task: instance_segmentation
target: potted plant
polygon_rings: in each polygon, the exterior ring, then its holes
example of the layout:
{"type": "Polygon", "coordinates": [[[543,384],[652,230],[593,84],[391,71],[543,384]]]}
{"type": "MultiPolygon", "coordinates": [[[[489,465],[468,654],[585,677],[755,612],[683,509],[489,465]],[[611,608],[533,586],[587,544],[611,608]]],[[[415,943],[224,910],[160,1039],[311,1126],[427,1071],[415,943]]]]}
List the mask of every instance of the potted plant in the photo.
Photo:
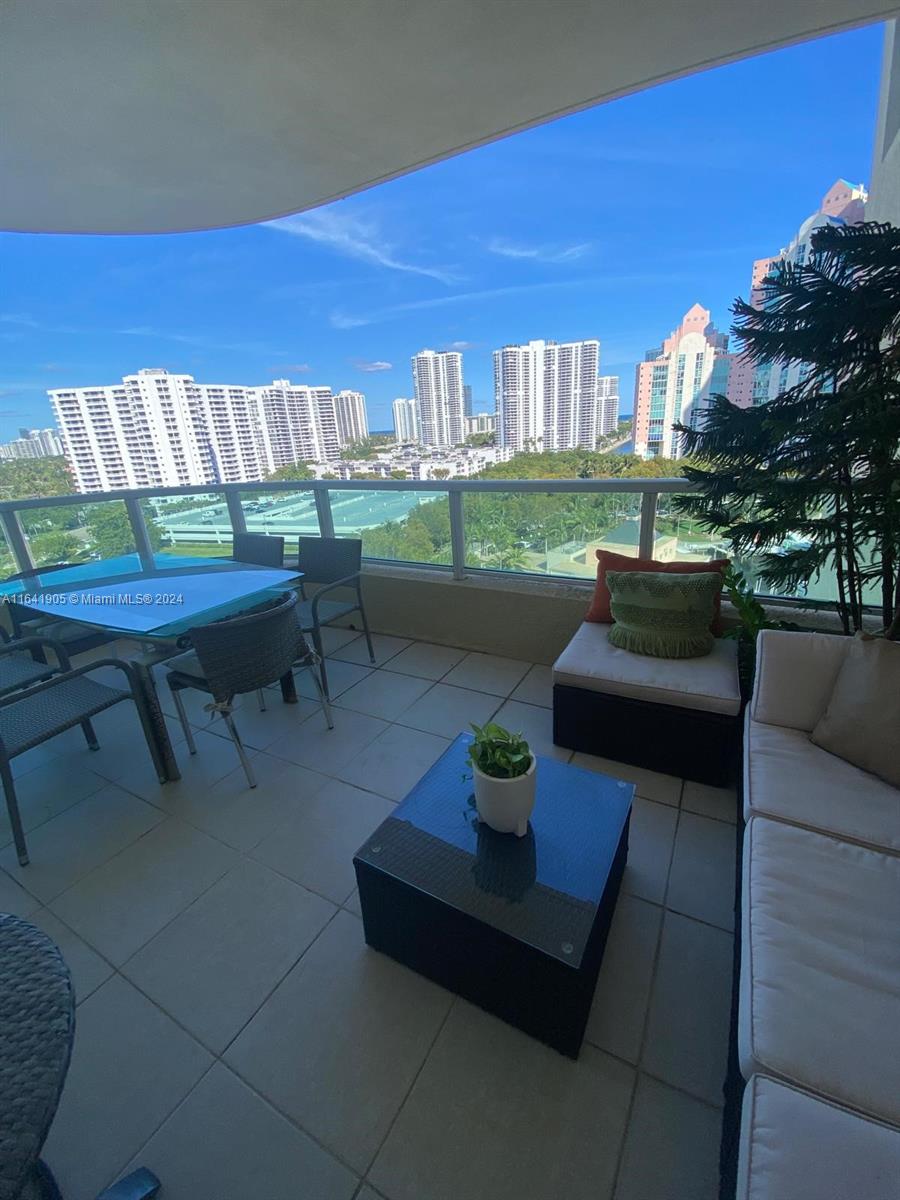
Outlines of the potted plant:
{"type": "Polygon", "coordinates": [[[752,693],[756,666],[756,643],[759,632],[764,629],[797,630],[798,625],[788,622],[770,620],[763,606],[755,596],[752,586],[742,571],[732,565],[724,571],[724,588],[740,623],[725,630],[722,636],[738,641],[738,662],[741,691],[744,700],[749,700],[752,693]]]}
{"type": "Polygon", "coordinates": [[[475,799],[479,818],[496,831],[523,837],[528,830],[528,820],[534,806],[536,759],[522,735],[511,733],[497,724],[489,723],[483,726],[471,725],[475,735],[467,754],[472,765],[475,799]]]}

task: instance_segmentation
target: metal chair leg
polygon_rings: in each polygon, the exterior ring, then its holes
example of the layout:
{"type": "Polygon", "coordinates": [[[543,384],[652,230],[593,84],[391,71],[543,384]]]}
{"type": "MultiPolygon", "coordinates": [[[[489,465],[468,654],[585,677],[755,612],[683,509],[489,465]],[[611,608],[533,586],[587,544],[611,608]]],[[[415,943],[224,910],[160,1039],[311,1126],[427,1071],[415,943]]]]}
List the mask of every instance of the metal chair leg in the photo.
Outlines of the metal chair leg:
{"type": "Polygon", "coordinates": [[[313,679],[327,724],[329,730],[333,730],[334,726],[332,711],[330,701],[323,688],[316,664],[311,664],[308,668],[313,679]]]}
{"type": "Polygon", "coordinates": [[[29,858],[12,774],[9,761],[4,758],[0,762],[0,777],[3,785],[10,823],[12,829],[19,865],[26,866],[29,862],[29,858]]]}
{"type": "Polygon", "coordinates": [[[357,588],[357,593],[359,604],[359,609],[370,658],[370,661],[374,664],[376,659],[369,626],[363,602],[361,590],[357,588]]]}
{"type": "Polygon", "coordinates": [[[261,712],[267,712],[264,692],[261,688],[257,690],[257,695],[259,710],[261,712]]]}
{"type": "Polygon", "coordinates": [[[170,689],[186,741],[191,755],[197,754],[196,746],[179,689],[170,687],[170,689]]]}
{"type": "Polygon", "coordinates": [[[250,787],[255,788],[257,783],[245,750],[231,713],[223,713],[222,715],[236,748],[250,787]]]}
{"type": "Polygon", "coordinates": [[[86,719],[80,723],[88,746],[93,751],[99,750],[99,743],[91,721],[86,719]]]}
{"type": "Polygon", "coordinates": [[[314,647],[319,660],[319,671],[321,679],[321,688],[330,702],[330,694],[325,662],[325,656],[321,632],[321,628],[318,624],[313,627],[312,632],[314,647]]]}

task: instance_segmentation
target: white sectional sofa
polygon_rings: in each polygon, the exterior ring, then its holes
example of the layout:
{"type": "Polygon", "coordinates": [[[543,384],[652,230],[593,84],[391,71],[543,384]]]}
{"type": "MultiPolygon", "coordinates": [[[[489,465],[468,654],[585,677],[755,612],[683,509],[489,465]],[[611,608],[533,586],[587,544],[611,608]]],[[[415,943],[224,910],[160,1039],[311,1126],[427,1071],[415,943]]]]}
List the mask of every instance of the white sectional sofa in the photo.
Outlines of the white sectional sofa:
{"type": "Polygon", "coordinates": [[[741,952],[737,1036],[740,1070],[747,1082],[743,1101],[737,1189],[738,1200],[895,1200],[900,1194],[900,790],[813,745],[808,737],[825,708],[850,640],[826,635],[765,631],[759,637],[756,683],[745,724],[743,792],[745,826],[743,848],[741,952]]]}

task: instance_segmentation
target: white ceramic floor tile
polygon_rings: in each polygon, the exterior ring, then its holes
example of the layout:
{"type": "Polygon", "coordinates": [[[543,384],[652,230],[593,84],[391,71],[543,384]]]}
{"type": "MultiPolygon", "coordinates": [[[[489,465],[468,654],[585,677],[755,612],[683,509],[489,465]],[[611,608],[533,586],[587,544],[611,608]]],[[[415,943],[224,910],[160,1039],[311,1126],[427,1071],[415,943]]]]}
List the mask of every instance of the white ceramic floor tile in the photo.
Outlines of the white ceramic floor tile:
{"type": "Polygon", "coordinates": [[[736,831],[733,825],[682,811],[677,831],[666,902],[668,909],[711,923],[729,931],[734,929],[734,907],[737,864],[736,857],[736,831]]]}
{"type": "Polygon", "coordinates": [[[0,864],[31,893],[46,903],[147,832],[165,818],[162,812],[111,783],[37,828],[27,837],[30,865],[19,867],[13,845],[0,850],[0,864]]]}
{"type": "Polygon", "coordinates": [[[372,672],[369,676],[343,693],[337,702],[340,706],[392,721],[432,687],[430,681],[381,669],[372,672]]]}
{"type": "Polygon", "coordinates": [[[91,1197],[119,1175],[169,1113],[182,1101],[212,1062],[207,1052],[120,976],[113,976],[80,1006],[72,1062],[59,1109],[55,1117],[43,1153],[65,1195],[91,1197]]]}
{"type": "Polygon", "coordinates": [[[335,706],[333,710],[334,728],[329,731],[323,714],[317,713],[304,722],[294,735],[279,739],[268,748],[267,752],[275,757],[290,761],[325,774],[333,774],[353,756],[366,747],[388,728],[388,722],[375,717],[335,706]]]}
{"type": "Polygon", "coordinates": [[[362,636],[360,629],[351,629],[338,626],[327,626],[322,628],[322,640],[325,653],[329,656],[358,639],[362,636]]]}
{"type": "Polygon", "coordinates": [[[553,743],[553,715],[550,709],[508,699],[491,719],[509,731],[523,734],[534,753],[567,763],[572,753],[569,749],[557,746],[553,743]]]}
{"type": "Polygon", "coordinates": [[[398,725],[392,725],[344,766],[338,768],[337,773],[341,779],[396,801],[402,800],[450,744],[446,738],[398,725]]]}
{"type": "Polygon", "coordinates": [[[119,966],[227,871],[236,860],[236,852],[198,830],[174,818],[170,818],[92,872],[52,901],[51,908],[58,916],[114,964],[119,966]]]}
{"type": "MultiPolygon", "coordinates": [[[[267,707],[265,711],[260,711],[255,697],[245,697],[243,706],[233,714],[235,725],[244,745],[258,750],[266,749],[279,739],[294,734],[301,723],[315,713],[321,711],[319,702],[301,697],[296,704],[284,704],[279,693],[265,689],[267,707]]],[[[205,728],[208,732],[230,741],[230,735],[224,721],[218,718],[205,728]]]]}
{"type": "Polygon", "coordinates": [[[357,850],[394,808],[392,801],[333,779],[315,794],[300,801],[291,817],[252,851],[252,857],[337,904],[342,904],[352,892],[356,882],[352,859],[357,850]]]}
{"type": "Polygon", "coordinates": [[[42,908],[29,915],[29,920],[45,932],[57,945],[71,972],[77,1004],[82,1003],[103,983],[113,974],[115,968],[62,922],[48,908],[42,908]]]}
{"type": "Polygon", "coordinates": [[[678,814],[674,808],[635,796],[633,803],[629,839],[628,859],[622,885],[623,891],[661,905],[665,897],[667,877],[671,860],[678,814]]]}
{"type": "Polygon", "coordinates": [[[612,922],[585,1036],[589,1042],[634,1064],[639,1060],[644,1024],[650,997],[652,978],[663,909],[628,895],[620,894],[612,922]]]}
{"type": "Polygon", "coordinates": [[[719,1146],[721,1135],[721,1112],[642,1074],[639,1079],[614,1200],[719,1200],[719,1146]]]}
{"type": "Polygon", "coordinates": [[[578,1061],[572,1061],[467,1003],[457,1001],[369,1175],[374,1185],[394,1200],[457,1200],[461,1197],[489,1197],[493,1200],[520,1200],[524,1197],[575,1200],[609,1200],[634,1080],[634,1070],[586,1044],[578,1061]]]}
{"type": "Polygon", "coordinates": [[[361,921],[341,910],[228,1051],[225,1058],[252,1086],[361,1174],[366,1170],[391,1124],[430,1047],[452,1001],[449,993],[364,945],[361,921]]]}
{"type": "Polygon", "coordinates": [[[438,683],[397,718],[399,724],[453,739],[461,732],[471,732],[471,723],[482,724],[490,719],[502,702],[498,696],[438,683]]]}
{"type": "Polygon", "coordinates": [[[360,637],[331,653],[330,657],[338,660],[355,663],[365,666],[382,666],[413,643],[410,639],[381,634],[372,634],[372,641],[375,654],[375,664],[371,662],[367,643],[364,636],[360,637]]]}
{"type": "MultiPolygon", "coordinates": [[[[206,731],[195,731],[194,736],[197,753],[191,756],[184,741],[174,747],[177,764],[181,776],[179,780],[160,783],[153,766],[140,759],[132,764],[132,769],[122,777],[120,786],[156,806],[169,812],[177,811],[180,802],[205,790],[234,770],[240,768],[240,762],[236,749],[230,739],[222,738],[206,731]]],[[[248,746],[247,754],[251,761],[258,752],[248,746]]]]}
{"type": "MultiPolygon", "coordinates": [[[[328,657],[326,664],[326,672],[328,681],[330,698],[335,701],[348,689],[368,676],[374,668],[370,664],[362,665],[328,657]]],[[[318,700],[318,694],[309,670],[296,672],[295,678],[298,695],[313,700],[318,700]]]]}
{"type": "Polygon", "coordinates": [[[466,650],[417,641],[391,659],[391,670],[437,681],[465,657],[466,650]]]}
{"type": "Polygon", "coordinates": [[[682,807],[687,811],[736,824],[737,802],[735,788],[720,788],[686,780],[682,797],[682,807]]]}
{"type": "MultiPolygon", "coordinates": [[[[60,749],[58,759],[60,764],[79,769],[87,769],[112,782],[118,782],[139,768],[155,775],[152,758],[135,710],[123,704],[110,710],[110,720],[106,723],[102,719],[106,714],[102,713],[93,721],[100,749],[92,752],[87,746],[80,727],[76,727],[59,736],[60,749]]],[[[166,718],[167,729],[176,754],[180,754],[183,736],[180,725],[173,718],[166,718]]]]}
{"type": "Polygon", "coordinates": [[[552,667],[541,664],[535,664],[530,669],[512,693],[511,699],[545,707],[552,708],[553,699],[552,692],[552,667]]]}
{"type": "Polygon", "coordinates": [[[468,654],[446,677],[444,681],[448,684],[491,693],[501,696],[508,696],[527,674],[532,664],[518,660],[482,653],[474,652],[468,654]]]}
{"type": "Polygon", "coordinates": [[[238,767],[208,788],[180,789],[176,799],[167,799],[167,808],[173,814],[241,851],[247,852],[287,820],[295,810],[297,801],[314,794],[327,783],[327,777],[293,763],[260,752],[252,757],[252,767],[256,781],[256,788],[250,787],[243,769],[238,767]]]}
{"type": "Polygon", "coordinates": [[[4,870],[0,868],[0,911],[22,917],[29,917],[40,908],[40,901],[14,881],[4,870]]]}
{"type": "Polygon", "coordinates": [[[123,973],[213,1052],[220,1054],[304,952],[335,912],[333,905],[259,863],[243,860],[139,951],[123,968],[123,973]]]}
{"type": "Polygon", "coordinates": [[[634,783],[636,787],[638,796],[677,807],[683,782],[679,778],[602,757],[576,752],[572,759],[573,764],[634,783]]]}
{"type": "Polygon", "coordinates": [[[352,1173],[267,1104],[224,1066],[217,1063],[137,1155],[129,1169],[145,1166],[163,1179],[165,1200],[296,1200],[300,1195],[314,1200],[351,1200],[358,1181],[352,1173]]]}
{"type": "Polygon", "coordinates": [[[654,982],[642,1062],[645,1071],[716,1106],[722,1105],[722,1085],[726,1074],[731,995],[733,940],[729,933],[673,913],[667,913],[664,920],[658,964],[654,982]]]}
{"type": "Polygon", "coordinates": [[[357,916],[361,918],[362,914],[361,906],[358,889],[354,889],[350,896],[345,902],[343,907],[357,916]]]}
{"type": "MultiPolygon", "coordinates": [[[[27,833],[81,800],[107,786],[108,780],[84,767],[74,767],[57,758],[33,769],[15,781],[16,796],[23,825],[27,833]]],[[[13,838],[5,803],[0,800],[0,845],[8,844],[13,838]]]]}

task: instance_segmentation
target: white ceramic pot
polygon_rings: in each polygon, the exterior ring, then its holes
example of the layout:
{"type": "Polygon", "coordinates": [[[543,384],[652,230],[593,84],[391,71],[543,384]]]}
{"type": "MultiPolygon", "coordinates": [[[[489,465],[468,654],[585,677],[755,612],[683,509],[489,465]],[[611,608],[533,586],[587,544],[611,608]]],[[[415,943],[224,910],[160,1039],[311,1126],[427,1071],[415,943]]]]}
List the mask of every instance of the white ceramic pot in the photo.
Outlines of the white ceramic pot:
{"type": "Polygon", "coordinates": [[[529,818],[535,803],[536,769],[536,757],[532,755],[531,765],[526,773],[514,778],[498,778],[487,775],[473,764],[474,791],[479,818],[494,830],[503,833],[513,833],[522,838],[527,832],[529,818]]]}

